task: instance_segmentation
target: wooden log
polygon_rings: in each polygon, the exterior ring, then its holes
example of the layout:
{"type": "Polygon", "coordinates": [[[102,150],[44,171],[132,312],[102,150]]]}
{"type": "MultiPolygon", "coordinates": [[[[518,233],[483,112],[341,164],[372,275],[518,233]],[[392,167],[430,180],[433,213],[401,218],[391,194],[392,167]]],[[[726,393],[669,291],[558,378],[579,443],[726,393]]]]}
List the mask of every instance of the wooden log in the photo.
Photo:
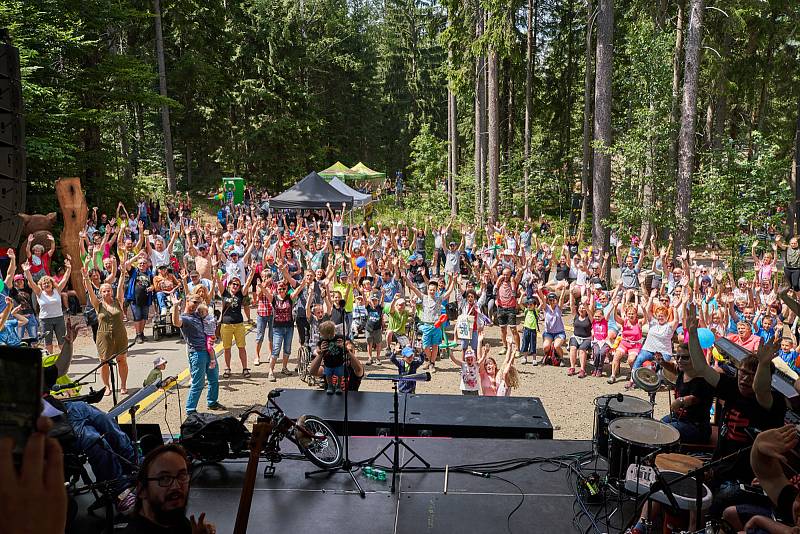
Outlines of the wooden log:
{"type": "Polygon", "coordinates": [[[88,209],[79,178],[72,178],[61,178],[56,181],[55,188],[63,220],[63,229],[60,236],[60,243],[63,254],[71,256],[73,269],[71,276],[72,287],[76,292],[81,305],[86,305],[86,293],[82,290],[83,284],[81,270],[80,241],[79,233],[84,229],[87,219],[88,209]]]}

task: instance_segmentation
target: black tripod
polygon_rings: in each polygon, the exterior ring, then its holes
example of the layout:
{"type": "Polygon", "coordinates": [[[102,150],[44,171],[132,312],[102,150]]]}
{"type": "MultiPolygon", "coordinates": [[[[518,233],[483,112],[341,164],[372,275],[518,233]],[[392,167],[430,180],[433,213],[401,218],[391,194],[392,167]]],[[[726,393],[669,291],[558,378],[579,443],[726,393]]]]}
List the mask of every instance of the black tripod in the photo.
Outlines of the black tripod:
{"type": "Polygon", "coordinates": [[[394,426],[394,436],[392,440],[377,453],[372,457],[362,462],[362,464],[371,465],[382,456],[391,462],[392,468],[392,473],[391,492],[395,494],[396,486],[396,474],[404,471],[410,462],[416,458],[428,469],[432,466],[400,438],[399,405],[398,382],[403,381],[403,377],[391,378],[393,384],[394,426]],[[399,455],[400,447],[404,448],[412,455],[401,466],[399,455]],[[386,452],[393,447],[393,453],[391,458],[386,452]]]}
{"type": "MultiPolygon", "coordinates": [[[[349,384],[339,384],[344,386],[344,418],[343,423],[344,445],[344,458],[341,464],[337,467],[330,469],[322,469],[304,473],[306,478],[313,475],[323,473],[332,474],[345,473],[349,474],[361,498],[365,498],[365,493],[355,475],[353,471],[354,467],[349,456],[349,429],[348,406],[348,400],[349,384]]],[[[346,374],[350,372],[349,361],[350,356],[348,351],[347,361],[345,363],[346,374]]]]}

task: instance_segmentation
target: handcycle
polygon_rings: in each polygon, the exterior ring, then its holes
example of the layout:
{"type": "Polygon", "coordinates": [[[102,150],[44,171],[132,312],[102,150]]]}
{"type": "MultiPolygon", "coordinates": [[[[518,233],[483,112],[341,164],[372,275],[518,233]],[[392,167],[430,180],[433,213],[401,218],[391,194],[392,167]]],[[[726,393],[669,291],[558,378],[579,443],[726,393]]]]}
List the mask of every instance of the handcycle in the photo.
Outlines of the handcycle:
{"type": "Polygon", "coordinates": [[[243,459],[251,456],[251,451],[257,449],[259,458],[263,458],[269,462],[264,471],[265,479],[275,474],[275,464],[285,460],[308,460],[322,469],[332,469],[341,464],[343,457],[342,445],[335,431],[322,419],[313,415],[302,415],[296,421],[286,415],[275,400],[282,393],[283,389],[273,389],[268,394],[267,406],[254,406],[243,413],[236,422],[236,432],[242,435],[244,439],[237,439],[235,446],[230,447],[225,443],[226,454],[214,454],[221,449],[216,446],[209,447],[205,440],[214,439],[210,433],[205,434],[201,432],[187,440],[182,440],[182,445],[186,448],[193,460],[201,462],[215,462],[225,459],[243,459]],[[282,451],[281,444],[285,438],[295,445],[300,453],[290,453],[282,451]],[[257,417],[252,432],[246,428],[246,424],[253,414],[257,417]]]}

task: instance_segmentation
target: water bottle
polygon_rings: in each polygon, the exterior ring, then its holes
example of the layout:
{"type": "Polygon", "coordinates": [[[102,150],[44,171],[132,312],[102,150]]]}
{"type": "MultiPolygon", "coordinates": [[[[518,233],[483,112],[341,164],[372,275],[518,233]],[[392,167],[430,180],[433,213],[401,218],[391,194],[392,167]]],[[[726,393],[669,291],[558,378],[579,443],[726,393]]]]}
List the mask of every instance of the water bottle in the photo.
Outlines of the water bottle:
{"type": "Polygon", "coordinates": [[[376,467],[373,471],[373,475],[375,480],[380,481],[386,481],[386,473],[384,470],[377,468],[376,467]]]}
{"type": "Polygon", "coordinates": [[[363,467],[363,475],[369,479],[373,479],[374,475],[373,469],[371,466],[367,465],[368,466],[363,467]]]}

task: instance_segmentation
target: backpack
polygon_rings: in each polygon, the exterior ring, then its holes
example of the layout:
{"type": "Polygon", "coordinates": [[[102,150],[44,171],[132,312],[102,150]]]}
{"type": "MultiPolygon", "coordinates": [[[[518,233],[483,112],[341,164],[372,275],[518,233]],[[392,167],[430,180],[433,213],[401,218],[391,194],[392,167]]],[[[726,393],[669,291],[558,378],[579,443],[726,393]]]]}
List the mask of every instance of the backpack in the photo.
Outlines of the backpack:
{"type": "Polygon", "coordinates": [[[204,462],[218,462],[226,458],[232,453],[237,454],[247,449],[250,437],[250,433],[239,420],[231,416],[219,416],[214,414],[196,412],[188,415],[181,425],[181,444],[194,459],[204,462]]]}

